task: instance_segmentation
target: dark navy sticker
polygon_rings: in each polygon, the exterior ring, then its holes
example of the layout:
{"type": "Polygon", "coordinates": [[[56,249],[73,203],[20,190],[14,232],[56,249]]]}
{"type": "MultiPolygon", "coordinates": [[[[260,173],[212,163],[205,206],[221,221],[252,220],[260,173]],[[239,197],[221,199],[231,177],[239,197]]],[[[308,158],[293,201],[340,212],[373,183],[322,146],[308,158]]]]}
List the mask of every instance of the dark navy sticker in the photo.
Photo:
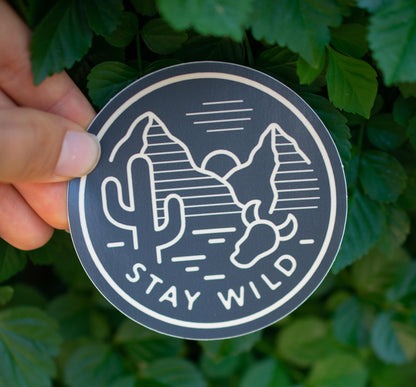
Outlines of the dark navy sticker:
{"type": "Polygon", "coordinates": [[[108,103],[90,126],[89,131],[97,135],[102,147],[102,156],[97,168],[86,177],[71,181],[69,189],[69,217],[72,236],[79,257],[90,278],[105,297],[128,317],[156,331],[175,336],[194,339],[220,339],[245,334],[262,328],[277,321],[298,307],[318,286],[329,270],[341,243],[346,217],[346,189],[342,164],[330,135],[316,114],[298,95],[275,79],[247,67],[217,62],[200,62],[175,66],[155,72],[131,84],[108,103]]]}

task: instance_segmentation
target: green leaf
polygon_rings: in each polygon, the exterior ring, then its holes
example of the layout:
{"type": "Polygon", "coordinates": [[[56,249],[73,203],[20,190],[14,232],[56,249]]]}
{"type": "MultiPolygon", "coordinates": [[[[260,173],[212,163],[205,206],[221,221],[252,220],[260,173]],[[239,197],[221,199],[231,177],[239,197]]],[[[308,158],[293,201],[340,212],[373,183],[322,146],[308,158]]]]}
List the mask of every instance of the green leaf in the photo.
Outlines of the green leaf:
{"type": "Polygon", "coordinates": [[[368,47],[366,37],[367,30],[363,25],[355,23],[351,23],[349,24],[344,24],[335,29],[331,29],[331,42],[334,48],[344,54],[349,55],[356,58],[360,58],[364,56],[368,51],[368,47]]]}
{"type": "Polygon", "coordinates": [[[381,205],[373,201],[361,193],[359,189],[355,189],[348,198],[348,215],[345,232],[341,247],[333,266],[332,271],[336,273],[354,262],[368,252],[370,248],[374,245],[381,235],[385,221],[385,216],[381,205]]]}
{"type": "Polygon", "coordinates": [[[5,386],[25,386],[48,387],[52,386],[51,378],[55,376],[56,372],[55,364],[53,359],[58,353],[61,340],[57,332],[57,327],[54,321],[38,308],[26,307],[15,307],[0,312],[0,352],[1,356],[0,369],[0,385],[5,386]]]}
{"type": "Polygon", "coordinates": [[[54,272],[62,283],[68,287],[81,290],[85,290],[93,288],[91,281],[86,274],[78,258],[74,249],[70,235],[64,231],[55,232],[52,240],[54,241],[53,250],[54,255],[60,259],[54,259],[53,266],[54,272]]]}
{"type": "Polygon", "coordinates": [[[164,55],[170,54],[178,50],[187,39],[189,35],[185,32],[174,30],[165,20],[157,18],[149,21],[144,25],[141,32],[143,40],[149,49],[157,54],[164,55]]]}
{"type": "Polygon", "coordinates": [[[14,294],[14,290],[12,287],[8,286],[0,286],[0,306],[2,306],[6,304],[12,299],[14,294]]]}
{"type": "Polygon", "coordinates": [[[286,46],[291,50],[301,55],[308,63],[314,67],[318,67],[326,45],[330,42],[330,37],[329,26],[333,27],[338,26],[341,22],[341,17],[340,10],[336,1],[328,0],[308,0],[304,1],[296,0],[282,0],[278,1],[270,0],[264,0],[260,2],[256,2],[252,18],[252,32],[255,39],[260,40],[264,39],[271,44],[277,43],[281,46],[286,46]]]}
{"type": "Polygon", "coordinates": [[[333,332],[335,337],[342,343],[360,347],[367,345],[368,333],[366,322],[366,312],[363,305],[361,303],[356,297],[350,297],[339,305],[335,311],[333,319],[333,332]]]}
{"type": "Polygon", "coordinates": [[[165,20],[177,30],[184,30],[192,27],[198,32],[205,35],[222,36],[227,36],[233,38],[234,40],[241,41],[243,37],[244,27],[248,21],[251,12],[252,0],[241,0],[237,2],[232,0],[158,0],[158,8],[165,20]]]}
{"type": "Polygon", "coordinates": [[[410,83],[406,82],[408,83],[399,83],[398,86],[403,96],[403,97],[407,98],[412,97],[416,97],[416,83],[410,83]]]}
{"type": "Polygon", "coordinates": [[[225,61],[243,64],[245,60],[245,49],[243,44],[234,41],[228,38],[219,38],[199,36],[194,36],[187,40],[179,51],[175,53],[176,57],[184,61],[209,60],[225,61]]]}
{"type": "Polygon", "coordinates": [[[235,356],[240,354],[251,350],[258,340],[259,341],[262,335],[262,331],[258,331],[242,336],[230,339],[223,340],[203,341],[199,342],[205,353],[213,359],[217,361],[231,356],[235,356]]]}
{"type": "Polygon", "coordinates": [[[54,234],[47,244],[42,247],[38,249],[29,251],[28,254],[31,261],[36,265],[49,265],[53,263],[59,259],[63,259],[63,256],[70,254],[71,258],[76,257],[70,237],[66,232],[62,231],[55,231],[54,234]]]}
{"type": "Polygon", "coordinates": [[[321,119],[329,131],[337,147],[343,162],[346,163],[350,160],[351,156],[351,141],[350,143],[351,133],[349,128],[346,124],[347,120],[326,98],[312,94],[301,94],[321,119]]]}
{"type": "Polygon", "coordinates": [[[176,65],[181,63],[181,61],[171,58],[167,58],[163,59],[160,59],[153,62],[152,62],[143,69],[143,75],[150,74],[150,73],[161,69],[170,66],[176,65]]]}
{"type": "Polygon", "coordinates": [[[110,386],[111,387],[141,387],[137,379],[134,375],[127,375],[116,379],[110,386]]]}
{"type": "Polygon", "coordinates": [[[377,82],[377,74],[373,68],[365,61],[346,56],[328,47],[329,58],[327,76],[327,81],[328,93],[330,101],[337,107],[348,112],[360,114],[368,119],[377,94],[378,83],[377,82]]]}
{"type": "Polygon", "coordinates": [[[125,320],[118,330],[115,336],[115,343],[121,347],[134,362],[151,362],[161,358],[179,356],[183,348],[183,340],[162,335],[141,326],[129,320],[125,320]]]}
{"type": "Polygon", "coordinates": [[[373,12],[375,11],[383,5],[386,4],[392,0],[357,0],[357,3],[359,7],[366,9],[371,12],[373,12]]]}
{"type": "Polygon", "coordinates": [[[133,6],[136,12],[143,15],[148,16],[153,16],[157,14],[157,8],[155,2],[155,0],[130,0],[130,2],[133,6]]]}
{"type": "Polygon", "coordinates": [[[107,36],[113,32],[121,22],[122,15],[123,9],[123,0],[106,0],[105,2],[98,0],[87,0],[84,4],[89,24],[93,31],[98,35],[107,36]]]}
{"type": "Polygon", "coordinates": [[[282,81],[289,83],[291,82],[297,84],[299,82],[296,70],[297,63],[299,56],[288,49],[279,46],[275,46],[265,50],[256,58],[256,68],[277,78],[282,81]]]}
{"type": "Polygon", "coordinates": [[[86,54],[92,43],[92,33],[89,27],[83,6],[81,1],[75,0],[59,0],[34,31],[31,42],[31,52],[32,68],[34,79],[36,85],[42,82],[46,77],[70,67],[79,60],[86,54]]]}
{"type": "Polygon", "coordinates": [[[26,254],[10,245],[2,239],[0,237],[0,283],[10,278],[20,271],[24,269],[27,261],[26,254]]]}
{"type": "Polygon", "coordinates": [[[411,226],[409,217],[405,211],[397,207],[391,205],[386,207],[387,220],[380,238],[376,245],[378,249],[386,254],[393,254],[396,249],[402,244],[404,243],[406,239],[410,232],[411,226]]]}
{"type": "Polygon", "coordinates": [[[416,356],[416,327],[411,323],[406,323],[399,321],[395,315],[387,312],[382,312],[377,318],[373,326],[371,334],[371,341],[372,347],[377,355],[386,363],[401,364],[408,362],[416,356]]]}
{"type": "Polygon", "coordinates": [[[411,262],[404,267],[398,278],[398,281],[389,288],[387,292],[387,299],[391,302],[396,302],[408,296],[416,293],[416,262],[411,262]]]}
{"type": "Polygon", "coordinates": [[[328,325],[322,320],[316,317],[307,317],[299,318],[281,330],[277,340],[278,352],[281,357],[299,366],[304,367],[309,366],[317,360],[326,356],[332,353],[334,349],[334,345],[330,339],[328,325]]]}
{"type": "Polygon", "coordinates": [[[409,124],[406,133],[414,149],[416,149],[416,116],[409,121],[409,124]]]}
{"type": "Polygon", "coordinates": [[[386,292],[397,280],[398,276],[407,265],[409,260],[409,258],[403,250],[397,250],[394,254],[388,255],[382,253],[376,249],[373,250],[352,266],[351,278],[352,284],[359,294],[363,294],[372,298],[379,300],[384,297],[386,292]]]}
{"type": "Polygon", "coordinates": [[[308,386],[313,387],[365,387],[367,384],[368,373],[365,365],[359,357],[344,353],[339,353],[318,361],[314,365],[308,379],[308,386]]]}
{"type": "Polygon", "coordinates": [[[407,176],[402,166],[397,159],[387,153],[378,151],[366,151],[361,155],[360,181],[366,193],[373,199],[382,202],[395,202],[406,186],[407,176]]]}
{"type": "Polygon", "coordinates": [[[133,81],[136,80],[139,74],[137,70],[120,62],[110,61],[112,62],[103,62],[94,67],[88,76],[88,80],[87,87],[89,91],[89,95],[96,106],[101,107],[105,105],[113,96],[133,81]]]}
{"type": "Polygon", "coordinates": [[[316,67],[312,66],[300,56],[297,62],[297,74],[299,78],[300,84],[309,84],[313,82],[322,72],[325,66],[326,62],[326,52],[324,51],[320,61],[316,67]]]}
{"type": "Polygon", "coordinates": [[[395,121],[392,114],[382,114],[371,117],[367,125],[367,135],[371,143],[378,148],[382,150],[393,150],[397,148],[405,142],[407,138],[406,133],[406,128],[395,121]]]}
{"type": "Polygon", "coordinates": [[[37,307],[41,309],[44,309],[47,303],[44,295],[38,289],[33,286],[28,285],[23,283],[18,283],[13,285],[14,292],[13,297],[8,306],[32,306],[37,307]]]}
{"type": "Polygon", "coordinates": [[[205,387],[206,384],[199,370],[190,362],[184,359],[178,358],[167,358],[158,360],[157,360],[149,364],[143,371],[143,376],[147,378],[152,379],[160,383],[170,387],[205,387]]]}
{"type": "Polygon", "coordinates": [[[239,385],[241,387],[272,387],[276,386],[283,387],[287,387],[291,386],[290,380],[288,375],[284,367],[275,359],[271,358],[268,358],[261,361],[254,363],[246,372],[243,376],[239,385]]]}
{"type": "Polygon", "coordinates": [[[384,364],[374,370],[372,374],[371,387],[401,387],[412,386],[412,385],[416,379],[416,368],[414,363],[400,366],[394,365],[388,366],[384,364]]]}
{"type": "Polygon", "coordinates": [[[65,339],[74,339],[81,336],[87,337],[90,335],[89,322],[88,318],[90,309],[90,304],[87,298],[78,295],[67,293],[57,297],[49,304],[48,311],[49,315],[59,322],[60,332],[65,339]]]}
{"type": "Polygon", "coordinates": [[[415,115],[416,109],[416,99],[412,97],[410,98],[405,98],[401,95],[394,101],[393,112],[393,117],[396,122],[400,125],[406,127],[409,123],[410,119],[415,115]]]}
{"type": "Polygon", "coordinates": [[[391,85],[397,82],[411,82],[416,81],[416,64],[414,59],[416,52],[416,3],[412,0],[396,0],[387,2],[381,7],[370,17],[370,21],[368,35],[369,45],[373,52],[373,56],[383,72],[386,85],[391,85]]]}
{"type": "Polygon", "coordinates": [[[129,45],[136,35],[138,31],[138,19],[136,15],[130,12],[124,11],[121,16],[121,21],[118,26],[111,34],[106,37],[106,41],[113,46],[121,48],[125,47],[129,45]]]}
{"type": "Polygon", "coordinates": [[[78,347],[69,357],[65,365],[64,374],[66,384],[71,387],[89,387],[93,386],[110,387],[114,380],[122,375],[122,365],[120,356],[107,344],[87,344],[78,347]]]}
{"type": "Polygon", "coordinates": [[[200,368],[204,375],[209,378],[218,379],[225,378],[234,372],[244,364],[246,359],[246,354],[241,354],[236,356],[232,356],[223,358],[218,361],[209,356],[203,352],[200,361],[200,368]]]}

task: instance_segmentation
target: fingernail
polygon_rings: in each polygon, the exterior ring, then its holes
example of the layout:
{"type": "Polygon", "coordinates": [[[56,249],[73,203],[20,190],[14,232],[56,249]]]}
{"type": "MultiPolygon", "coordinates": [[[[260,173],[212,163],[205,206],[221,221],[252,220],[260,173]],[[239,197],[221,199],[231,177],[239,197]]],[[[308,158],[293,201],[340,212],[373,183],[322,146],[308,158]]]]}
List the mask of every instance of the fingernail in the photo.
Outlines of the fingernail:
{"type": "Polygon", "coordinates": [[[87,174],[93,170],[99,160],[100,154],[100,146],[98,140],[94,135],[84,132],[73,131],[71,130],[66,132],[61,151],[55,170],[55,175],[65,177],[79,177],[87,174]]]}

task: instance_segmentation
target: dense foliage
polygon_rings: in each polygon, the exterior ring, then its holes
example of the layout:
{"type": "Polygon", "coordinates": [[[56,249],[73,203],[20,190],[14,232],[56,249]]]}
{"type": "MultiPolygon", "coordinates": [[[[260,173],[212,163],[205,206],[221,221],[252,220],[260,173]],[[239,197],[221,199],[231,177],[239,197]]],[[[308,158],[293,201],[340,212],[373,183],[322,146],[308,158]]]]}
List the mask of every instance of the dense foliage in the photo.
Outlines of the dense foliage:
{"type": "Polygon", "coordinates": [[[17,0],[12,2],[34,31],[31,48],[34,78],[37,84],[52,73],[66,69],[96,107],[100,108],[119,90],[136,78],[168,65],[195,60],[217,60],[243,64],[270,74],[296,90],[317,112],[330,131],[342,157],[348,181],[349,213],[343,245],[331,273],[312,297],[293,314],[263,331],[235,339],[199,343],[162,336],[130,322],[106,302],[87,279],[74,252],[69,235],[59,231],[45,248],[22,253],[0,240],[0,387],[87,386],[113,387],[164,386],[174,387],[223,386],[394,387],[415,385],[416,376],[416,234],[411,231],[416,219],[416,0],[227,0],[58,0],[17,0]]]}

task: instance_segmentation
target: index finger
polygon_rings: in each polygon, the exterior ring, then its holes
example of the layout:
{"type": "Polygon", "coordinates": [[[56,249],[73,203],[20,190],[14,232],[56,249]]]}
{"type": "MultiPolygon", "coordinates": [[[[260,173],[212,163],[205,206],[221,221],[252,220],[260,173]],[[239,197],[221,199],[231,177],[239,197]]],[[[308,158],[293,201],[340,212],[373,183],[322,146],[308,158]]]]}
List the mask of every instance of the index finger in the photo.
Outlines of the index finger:
{"type": "Polygon", "coordinates": [[[95,113],[88,101],[65,72],[51,76],[37,86],[34,85],[31,68],[30,53],[30,44],[31,34],[29,29],[8,4],[4,0],[0,0],[0,88],[19,105],[33,108],[58,115],[73,121],[82,127],[86,128],[94,117],[95,113]]]}

